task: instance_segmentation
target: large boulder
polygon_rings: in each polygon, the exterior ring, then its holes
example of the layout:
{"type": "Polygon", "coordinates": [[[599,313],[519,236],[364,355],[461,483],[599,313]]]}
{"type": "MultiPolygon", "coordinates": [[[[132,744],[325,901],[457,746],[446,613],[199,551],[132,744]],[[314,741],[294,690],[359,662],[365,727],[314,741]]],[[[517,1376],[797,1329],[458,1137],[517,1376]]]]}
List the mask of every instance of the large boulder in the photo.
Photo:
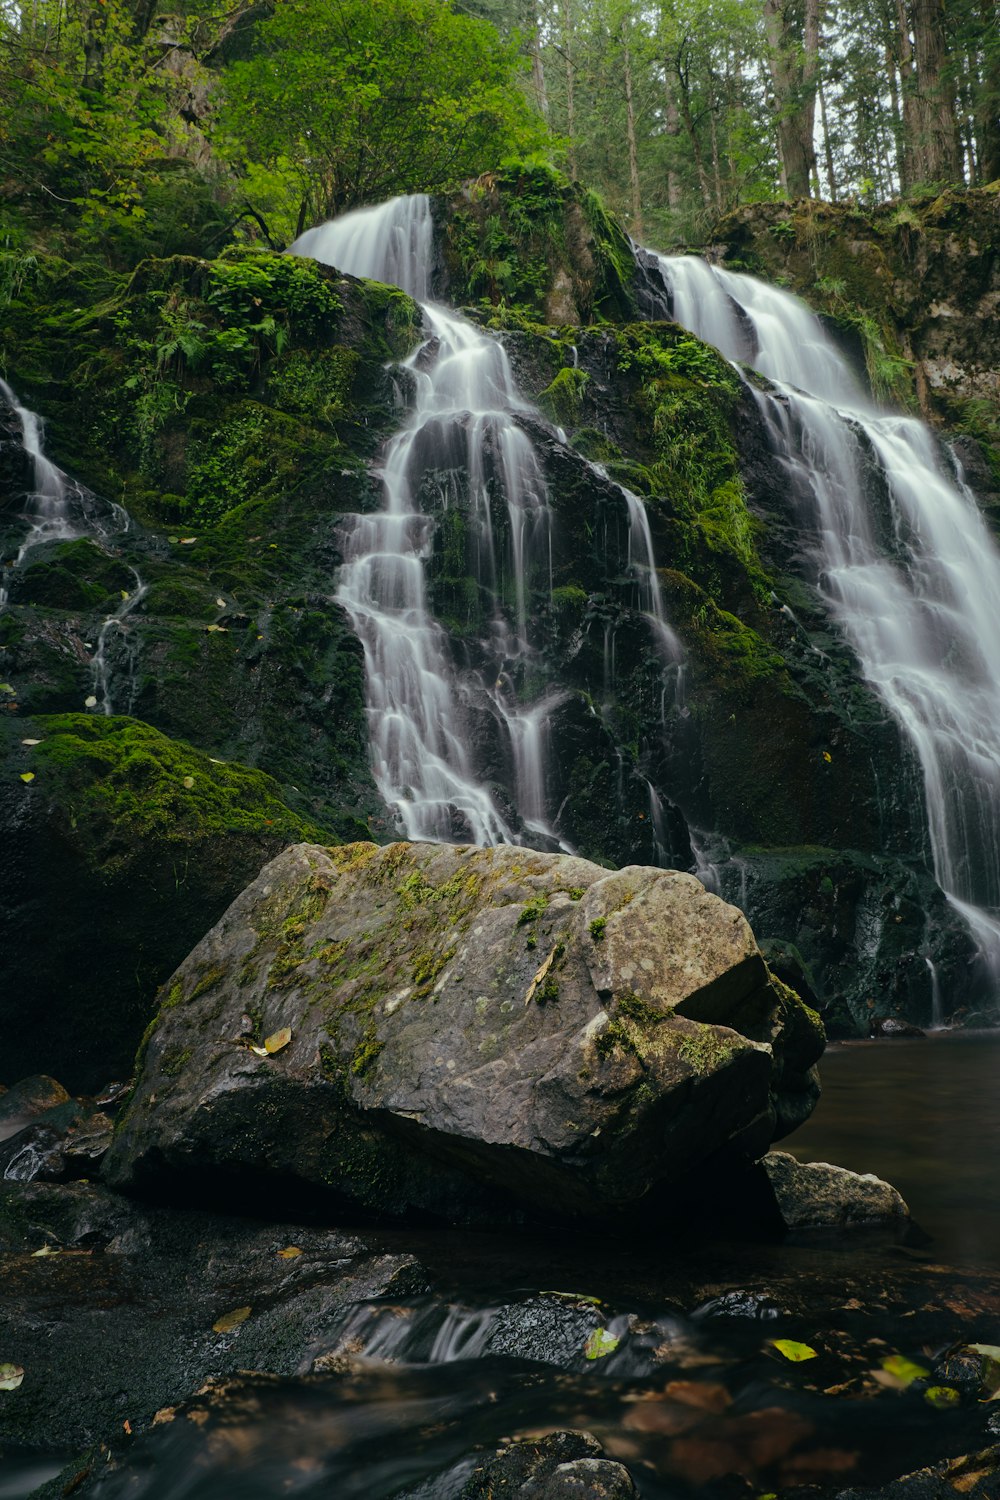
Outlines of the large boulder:
{"type": "Polygon", "coordinates": [[[611,872],[581,859],[512,848],[363,843],[330,849],[304,844],[287,849],[247,888],[169,981],[143,1050],[137,1087],[105,1166],[111,1184],[135,1189],[154,1181],[187,1191],[220,1181],[308,1185],[311,1200],[392,1217],[413,1213],[481,1220],[527,1209],[549,1216],[594,1216],[632,1208],[661,1185],[687,1177],[711,1159],[746,1162],[807,1115],[818,1093],[813,1066],[823,1047],[822,1027],[792,992],[771,977],[744,917],[686,874],[638,867],[611,872]]]}

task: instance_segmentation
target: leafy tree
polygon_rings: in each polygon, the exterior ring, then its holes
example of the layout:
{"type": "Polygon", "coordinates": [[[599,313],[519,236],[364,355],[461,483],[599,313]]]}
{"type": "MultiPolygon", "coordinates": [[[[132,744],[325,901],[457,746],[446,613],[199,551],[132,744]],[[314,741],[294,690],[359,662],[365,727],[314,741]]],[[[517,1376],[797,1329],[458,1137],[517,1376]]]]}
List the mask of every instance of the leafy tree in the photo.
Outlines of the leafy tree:
{"type": "Polygon", "coordinates": [[[230,136],[232,158],[246,167],[248,188],[267,188],[297,200],[295,227],[406,191],[443,189],[497,165],[502,157],[530,152],[546,144],[547,131],[518,84],[521,64],[515,42],[502,42],[491,25],[456,13],[442,0],[286,0],[258,27],[253,55],[226,70],[223,123],[230,136]]]}

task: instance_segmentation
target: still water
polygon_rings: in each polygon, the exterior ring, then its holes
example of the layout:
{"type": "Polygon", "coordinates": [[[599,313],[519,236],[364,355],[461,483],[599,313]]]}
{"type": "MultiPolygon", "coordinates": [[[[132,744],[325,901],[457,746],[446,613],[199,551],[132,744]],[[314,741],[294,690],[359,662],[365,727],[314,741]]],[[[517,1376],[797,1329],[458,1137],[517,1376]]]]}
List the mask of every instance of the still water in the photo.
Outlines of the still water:
{"type": "Polygon", "coordinates": [[[810,1121],[781,1146],[803,1161],[826,1161],[885,1178],[901,1191],[916,1221],[933,1238],[929,1248],[935,1257],[952,1265],[1000,1270],[1000,1109],[997,1102],[1000,1073],[1000,1033],[939,1032],[922,1039],[898,1039],[848,1043],[828,1048],[820,1066],[824,1094],[810,1121]]]}

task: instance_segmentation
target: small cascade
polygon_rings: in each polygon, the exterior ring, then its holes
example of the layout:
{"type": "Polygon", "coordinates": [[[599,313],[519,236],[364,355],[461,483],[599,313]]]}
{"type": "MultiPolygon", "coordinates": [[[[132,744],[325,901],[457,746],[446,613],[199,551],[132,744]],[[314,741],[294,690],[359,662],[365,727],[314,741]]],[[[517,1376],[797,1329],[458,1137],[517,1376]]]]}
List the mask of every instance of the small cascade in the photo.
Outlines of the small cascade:
{"type": "Polygon", "coordinates": [[[135,691],[131,657],[128,678],[128,700],[125,706],[115,705],[112,698],[110,665],[107,655],[108,638],[114,633],[124,634],[124,621],[137,607],[148,592],[148,588],[134,567],[129,567],[136,585],[113,613],[105,618],[98,635],[95,652],[91,662],[91,672],[96,706],[106,717],[116,712],[131,714],[134,706],[135,691]]]}
{"type": "Polygon", "coordinates": [[[517,419],[532,412],[518,392],[501,343],[428,298],[434,234],[428,197],[414,196],[356,212],[306,233],[291,248],[353,274],[396,283],[421,302],[427,340],[405,361],[416,390],[413,415],[386,447],[382,469],[384,504],[379,514],[346,517],[340,531],[344,559],[336,590],[365,648],[369,729],[376,784],[409,839],[463,839],[485,845],[531,838],[559,847],[546,818],[545,724],[558,697],[532,701],[525,688],[537,657],[531,638],[532,592],[551,592],[551,523],[546,486],[533,445],[517,419]],[[458,676],[446,632],[431,613],[426,566],[433,554],[435,510],[440,518],[456,511],[456,529],[467,537],[466,558],[491,615],[475,656],[482,664],[458,676]],[[508,811],[488,788],[474,748],[486,721],[499,736],[512,771],[516,807],[508,811]],[[465,473],[468,482],[455,486],[454,473],[465,473]]]}
{"type": "Polygon", "coordinates": [[[543,1292],[521,1298],[470,1306],[429,1296],[406,1300],[373,1300],[345,1307],[322,1337],[322,1353],[314,1354],[315,1368],[328,1368],[345,1359],[414,1366],[443,1365],[482,1359],[521,1359],[594,1374],[633,1377],[651,1372],[678,1352],[692,1348],[693,1328],[667,1315],[641,1319],[626,1312],[609,1313],[571,1296],[543,1292]],[[595,1372],[594,1344],[603,1350],[595,1372]]]}
{"type": "MultiPolygon", "coordinates": [[[[32,481],[27,515],[29,529],[9,570],[17,569],[31,550],[46,541],[73,539],[80,534],[71,517],[69,498],[72,482],[45,455],[42,447],[43,433],[41,419],[33,412],[21,405],[15,393],[5,381],[0,378],[0,397],[9,407],[20,424],[23,446],[32,463],[32,481]]],[[[7,603],[8,587],[6,575],[0,581],[0,609],[7,603]]]]}
{"type": "Polygon", "coordinates": [[[945,1025],[943,1001],[937,968],[932,959],[927,955],[925,961],[930,975],[931,995],[931,1030],[943,1030],[945,1025]]]}
{"type": "MultiPolygon", "coordinates": [[[[32,482],[25,518],[29,527],[11,564],[0,575],[0,611],[9,603],[10,577],[22,566],[32,551],[48,543],[90,537],[102,546],[129,529],[130,518],[122,506],[101,501],[85,487],[58,468],[43,452],[43,424],[38,415],[21,405],[11,387],[0,378],[0,400],[8,406],[20,424],[22,445],[32,465],[32,482]]],[[[90,665],[93,693],[87,704],[109,716],[112,712],[111,672],[106,649],[112,632],[123,629],[123,621],[137,606],[148,590],[134,567],[129,567],[137,586],[102,623],[90,665]]],[[[121,711],[132,712],[131,692],[127,708],[121,711]]]]}
{"type": "Polygon", "coordinates": [[[651,259],[658,264],[673,317],[734,361],[750,364],[772,382],[769,391],[752,388],[778,460],[783,465],[813,537],[815,583],[857,655],[863,672],[903,730],[922,768],[928,825],[936,879],[970,927],[991,972],[1000,977],[1000,633],[996,628],[996,603],[1000,595],[1000,553],[968,488],[945,460],[931,431],[915,418],[876,408],[812,312],[788,293],[692,257],[650,257],[642,257],[648,278],[651,259]]]}

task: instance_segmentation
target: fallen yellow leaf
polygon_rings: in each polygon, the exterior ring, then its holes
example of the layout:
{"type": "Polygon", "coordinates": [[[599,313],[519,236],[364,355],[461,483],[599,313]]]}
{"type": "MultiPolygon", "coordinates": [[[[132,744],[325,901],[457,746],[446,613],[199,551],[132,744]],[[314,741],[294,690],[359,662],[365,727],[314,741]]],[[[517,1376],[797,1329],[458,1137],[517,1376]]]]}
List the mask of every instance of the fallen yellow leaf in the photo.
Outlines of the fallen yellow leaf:
{"type": "Polygon", "coordinates": [[[233,1310],[221,1316],[212,1326],[214,1332],[222,1334],[230,1332],[241,1326],[251,1314],[252,1308],[247,1305],[233,1310]]]}
{"type": "Polygon", "coordinates": [[[290,1028],[283,1028],[265,1039],[264,1046],[266,1053],[271,1054],[278,1052],[288,1045],[292,1038],[292,1032],[290,1028]]]}
{"type": "Polygon", "coordinates": [[[35,779],[35,773],[31,772],[20,773],[20,778],[22,782],[29,783],[35,779]]]}
{"type": "Polygon", "coordinates": [[[775,1349],[785,1358],[791,1362],[801,1362],[817,1357],[817,1351],[806,1344],[791,1340],[779,1339],[771,1341],[775,1349]]]}
{"type": "Polygon", "coordinates": [[[302,1250],[296,1246],[289,1246],[278,1251],[278,1257],[287,1260],[293,1259],[302,1255],[302,1250]]]}
{"type": "Polygon", "coordinates": [[[24,1378],[24,1372],[23,1368],[12,1363],[0,1363],[0,1390],[14,1390],[20,1386],[24,1378]]]}

